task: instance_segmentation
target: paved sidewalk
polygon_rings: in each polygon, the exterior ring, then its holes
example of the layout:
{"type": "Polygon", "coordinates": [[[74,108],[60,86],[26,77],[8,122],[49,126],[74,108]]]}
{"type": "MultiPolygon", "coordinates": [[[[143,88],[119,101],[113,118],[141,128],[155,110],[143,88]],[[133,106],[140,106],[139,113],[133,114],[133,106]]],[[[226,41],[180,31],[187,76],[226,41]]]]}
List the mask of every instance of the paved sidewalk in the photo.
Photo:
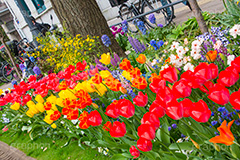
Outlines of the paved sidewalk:
{"type": "Polygon", "coordinates": [[[36,159],[26,156],[26,154],[19,150],[5,143],[0,141],[0,160],[36,160],[36,159]]]}
{"type": "MultiPolygon", "coordinates": [[[[207,11],[211,13],[220,13],[224,11],[225,9],[223,4],[223,0],[198,0],[198,3],[203,12],[206,11],[207,11]]],[[[173,21],[177,24],[179,24],[187,20],[193,16],[191,11],[187,6],[182,3],[175,5],[174,6],[174,13],[176,17],[173,21]]],[[[122,21],[120,18],[116,18],[114,19],[110,20],[109,19],[108,24],[111,25],[118,23],[122,21]]],[[[176,2],[178,0],[172,0],[172,2],[176,2]]],[[[155,14],[157,18],[157,16],[159,15],[155,14]]]]}

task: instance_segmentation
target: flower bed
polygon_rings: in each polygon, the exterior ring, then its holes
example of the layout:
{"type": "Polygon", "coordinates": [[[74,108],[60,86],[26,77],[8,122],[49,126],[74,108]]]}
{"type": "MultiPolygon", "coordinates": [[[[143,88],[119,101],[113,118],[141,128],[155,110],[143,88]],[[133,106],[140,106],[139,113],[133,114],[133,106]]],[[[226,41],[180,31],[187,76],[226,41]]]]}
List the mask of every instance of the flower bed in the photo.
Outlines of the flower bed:
{"type": "MultiPolygon", "coordinates": [[[[0,101],[5,117],[9,119],[7,127],[14,132],[27,130],[32,140],[40,136],[47,135],[56,140],[62,137],[68,137],[68,142],[73,139],[78,141],[78,146],[82,148],[86,145],[93,148],[101,147],[112,159],[144,158],[153,159],[193,159],[199,157],[206,159],[217,159],[240,158],[239,152],[238,127],[240,123],[239,115],[240,105],[239,77],[240,69],[239,45],[240,25],[235,25],[230,30],[212,26],[211,32],[199,36],[195,39],[186,39],[169,43],[162,40],[152,40],[147,42],[143,35],[134,37],[128,33],[128,39],[132,48],[129,52],[128,58],[120,59],[116,53],[103,53],[100,59],[96,59],[94,65],[83,60],[75,64],[71,64],[63,70],[56,73],[51,73],[39,79],[32,75],[26,81],[22,81],[9,92],[2,94],[0,101]]],[[[101,39],[107,47],[112,44],[105,34],[101,39]]],[[[127,33],[127,23],[123,22],[123,31],[127,33]]],[[[141,22],[140,24],[143,34],[148,34],[141,22]]]]}

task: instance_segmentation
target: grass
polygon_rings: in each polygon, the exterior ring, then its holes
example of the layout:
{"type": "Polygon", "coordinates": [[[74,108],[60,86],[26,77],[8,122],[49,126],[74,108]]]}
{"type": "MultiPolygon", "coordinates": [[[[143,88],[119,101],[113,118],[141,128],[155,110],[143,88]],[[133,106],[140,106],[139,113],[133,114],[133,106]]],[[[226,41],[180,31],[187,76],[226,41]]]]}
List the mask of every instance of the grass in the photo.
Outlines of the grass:
{"type": "Polygon", "coordinates": [[[101,154],[96,150],[88,147],[84,150],[79,147],[77,141],[71,141],[69,145],[64,147],[60,147],[62,146],[66,143],[67,139],[60,139],[55,142],[51,138],[47,137],[40,137],[36,140],[32,141],[27,133],[28,132],[24,132],[18,133],[13,135],[13,133],[9,133],[9,131],[0,134],[0,141],[2,141],[22,151],[28,156],[30,156],[37,159],[38,160],[106,160],[110,159],[110,158],[101,154]]]}

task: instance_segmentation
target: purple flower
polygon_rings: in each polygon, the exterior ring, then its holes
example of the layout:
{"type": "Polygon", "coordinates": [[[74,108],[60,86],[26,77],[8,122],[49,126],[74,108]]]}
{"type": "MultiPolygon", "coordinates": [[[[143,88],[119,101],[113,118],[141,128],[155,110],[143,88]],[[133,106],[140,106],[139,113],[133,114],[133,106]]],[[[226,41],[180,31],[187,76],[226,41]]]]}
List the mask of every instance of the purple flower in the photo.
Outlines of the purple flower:
{"type": "Polygon", "coordinates": [[[156,22],[156,19],[154,14],[150,14],[148,20],[149,18],[149,21],[153,24],[157,23],[156,22]]]}
{"type": "Polygon", "coordinates": [[[172,128],[174,129],[177,128],[177,124],[172,124],[172,128]]]}
{"type": "Polygon", "coordinates": [[[110,47],[108,46],[112,44],[111,43],[110,38],[106,35],[102,35],[101,39],[103,44],[107,47],[110,47]]]}
{"type": "Polygon", "coordinates": [[[48,72],[48,75],[54,72],[53,71],[51,68],[48,72]]]}
{"type": "Polygon", "coordinates": [[[168,128],[168,132],[169,131],[172,129],[170,125],[168,128]]]}
{"type": "Polygon", "coordinates": [[[118,66],[114,58],[111,57],[111,64],[115,67],[117,67],[118,66]]]}
{"type": "Polygon", "coordinates": [[[34,66],[33,70],[35,74],[40,75],[41,74],[41,70],[38,68],[40,67],[34,66]]]}
{"type": "Polygon", "coordinates": [[[120,62],[120,60],[119,56],[115,53],[114,54],[114,59],[116,63],[120,62]]]}
{"type": "Polygon", "coordinates": [[[157,24],[157,26],[163,28],[163,24],[157,24]]]}
{"type": "Polygon", "coordinates": [[[144,34],[146,34],[146,30],[147,30],[143,21],[138,21],[137,24],[138,29],[142,32],[142,34],[146,35],[144,34]]]}
{"type": "Polygon", "coordinates": [[[24,64],[20,64],[19,66],[22,71],[26,69],[25,65],[24,64]]]}
{"type": "Polygon", "coordinates": [[[100,64],[97,64],[96,67],[101,70],[109,70],[108,67],[106,67],[100,64]]]}

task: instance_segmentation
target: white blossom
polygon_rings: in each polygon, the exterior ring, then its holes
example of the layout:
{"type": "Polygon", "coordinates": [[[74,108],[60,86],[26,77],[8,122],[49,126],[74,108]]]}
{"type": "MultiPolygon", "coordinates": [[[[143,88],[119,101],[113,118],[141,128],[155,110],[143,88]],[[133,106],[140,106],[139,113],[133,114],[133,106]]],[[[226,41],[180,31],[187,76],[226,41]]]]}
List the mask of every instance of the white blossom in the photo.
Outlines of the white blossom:
{"type": "Polygon", "coordinates": [[[193,72],[194,70],[194,65],[190,64],[192,63],[187,63],[184,67],[183,69],[186,71],[189,70],[193,72]]]}
{"type": "Polygon", "coordinates": [[[170,50],[174,51],[173,50],[178,48],[179,46],[179,42],[174,41],[174,43],[173,41],[170,49],[170,50]]]}
{"type": "Polygon", "coordinates": [[[238,24],[236,24],[233,26],[234,27],[229,30],[230,34],[231,35],[235,38],[238,36],[236,35],[240,35],[240,25],[238,24]]]}
{"type": "Polygon", "coordinates": [[[227,58],[227,63],[230,67],[232,61],[236,58],[235,57],[234,55],[229,55],[227,58]]]}

